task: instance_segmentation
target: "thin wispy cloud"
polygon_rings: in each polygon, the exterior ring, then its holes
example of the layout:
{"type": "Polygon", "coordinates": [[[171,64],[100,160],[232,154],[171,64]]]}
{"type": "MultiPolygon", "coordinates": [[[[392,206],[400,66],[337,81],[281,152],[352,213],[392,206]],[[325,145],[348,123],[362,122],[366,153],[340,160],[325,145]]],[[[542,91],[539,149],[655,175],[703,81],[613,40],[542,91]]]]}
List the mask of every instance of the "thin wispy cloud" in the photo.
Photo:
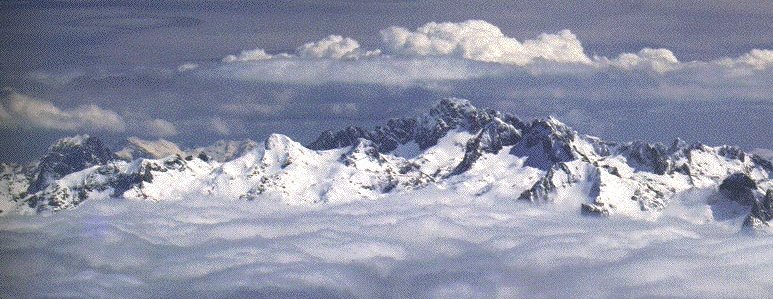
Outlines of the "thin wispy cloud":
{"type": "Polygon", "coordinates": [[[63,109],[50,102],[39,99],[7,89],[0,104],[0,125],[5,127],[14,126],[27,126],[37,128],[70,131],[77,131],[81,130],[123,132],[126,127],[123,117],[113,111],[105,109],[93,104],[89,105],[82,105],[68,109],[63,109]]]}

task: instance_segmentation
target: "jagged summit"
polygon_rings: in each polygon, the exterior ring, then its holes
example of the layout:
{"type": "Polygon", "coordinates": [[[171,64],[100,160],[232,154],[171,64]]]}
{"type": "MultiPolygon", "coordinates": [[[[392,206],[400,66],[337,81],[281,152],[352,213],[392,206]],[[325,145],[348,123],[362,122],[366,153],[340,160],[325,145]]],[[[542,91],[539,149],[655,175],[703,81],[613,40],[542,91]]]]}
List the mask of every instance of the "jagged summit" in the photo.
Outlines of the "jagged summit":
{"type": "Polygon", "coordinates": [[[512,149],[510,153],[517,156],[527,157],[526,165],[544,170],[548,169],[553,165],[559,162],[566,162],[589,155],[588,151],[595,153],[592,149],[581,149],[579,145],[575,142],[579,140],[578,134],[569,127],[552,117],[545,120],[536,120],[530,123],[524,133],[523,140],[512,149]]]}
{"type": "Polygon", "coordinates": [[[59,179],[68,174],[79,171],[91,166],[104,164],[113,159],[114,155],[98,138],[87,135],[78,135],[78,136],[63,138],[58,140],[51,146],[40,160],[36,168],[33,181],[30,185],[28,192],[33,193],[43,189],[46,186],[53,181],[59,179]]]}
{"type": "Polygon", "coordinates": [[[390,119],[385,126],[378,126],[373,130],[368,130],[363,128],[351,126],[339,131],[325,131],[313,142],[308,145],[309,149],[324,150],[352,146],[360,138],[366,139],[375,143],[381,152],[391,152],[400,145],[415,141],[421,150],[436,145],[438,140],[451,130],[462,130],[471,133],[475,133],[493,121],[510,124],[514,128],[521,130],[525,125],[513,115],[501,113],[493,110],[476,108],[467,100],[455,98],[447,98],[438,102],[426,113],[417,117],[396,119],[390,119]]]}
{"type": "Polygon", "coordinates": [[[217,142],[210,146],[184,150],[166,140],[148,141],[130,137],[126,147],[114,155],[98,139],[84,135],[63,139],[55,143],[38,163],[28,167],[4,165],[0,194],[4,199],[1,213],[69,209],[90,198],[118,197],[142,200],[176,200],[193,197],[206,197],[249,200],[274,199],[289,204],[330,203],[379,199],[394,193],[404,193],[432,186],[469,195],[549,203],[572,207],[587,215],[618,215],[654,219],[671,205],[677,204],[680,195],[697,190],[712,194],[705,202],[707,221],[723,221],[742,218],[737,222],[759,230],[769,228],[773,166],[770,161],[731,146],[710,147],[699,143],[689,144],[679,139],[668,145],[638,141],[619,143],[581,134],[553,117],[525,122],[510,114],[475,107],[467,100],[453,98],[440,101],[425,113],[414,117],[392,119],[372,130],[351,126],[338,131],[326,131],[306,147],[281,134],[273,134],[260,143],[250,140],[217,142]]]}

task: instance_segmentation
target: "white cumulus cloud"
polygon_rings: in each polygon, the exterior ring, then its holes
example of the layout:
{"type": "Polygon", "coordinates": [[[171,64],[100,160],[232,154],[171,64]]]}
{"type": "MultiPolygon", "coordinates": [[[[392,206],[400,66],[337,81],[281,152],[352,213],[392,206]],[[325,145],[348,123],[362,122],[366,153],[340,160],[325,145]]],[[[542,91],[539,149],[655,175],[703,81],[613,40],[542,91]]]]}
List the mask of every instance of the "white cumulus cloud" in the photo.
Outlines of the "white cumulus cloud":
{"type": "Polygon", "coordinates": [[[366,51],[363,52],[360,48],[360,44],[354,39],[337,35],[331,35],[321,40],[307,43],[299,47],[296,51],[299,56],[305,58],[322,58],[345,59],[354,59],[362,57],[375,56],[380,55],[380,50],[366,51]]]}
{"type": "Polygon", "coordinates": [[[659,49],[645,48],[636,53],[623,53],[616,58],[611,60],[604,58],[598,58],[597,61],[601,64],[607,64],[627,70],[636,69],[651,69],[657,72],[665,72],[674,70],[680,66],[680,62],[679,61],[672,51],[662,48],[659,49]]]}
{"type": "Polygon", "coordinates": [[[372,57],[380,55],[381,51],[377,49],[369,51],[362,50],[358,41],[351,38],[338,35],[330,35],[320,40],[306,43],[298,47],[295,54],[282,53],[274,55],[269,54],[263,49],[258,48],[251,50],[242,51],[239,55],[228,55],[221,60],[225,63],[245,62],[267,60],[278,58],[283,58],[287,59],[298,58],[335,59],[335,60],[346,59],[356,59],[366,57],[372,57]]]}
{"type": "Polygon", "coordinates": [[[734,59],[730,58],[724,59],[719,61],[719,63],[730,67],[737,66],[745,66],[750,67],[757,70],[762,70],[773,66],[773,50],[754,49],[749,52],[739,57],[734,59]]]}
{"type": "MultiPolygon", "coordinates": [[[[569,29],[553,33],[543,33],[536,38],[521,41],[507,35],[497,26],[482,20],[470,20],[461,22],[429,22],[415,29],[393,26],[380,31],[384,54],[381,49],[365,50],[356,39],[339,35],[330,35],[320,40],[306,43],[297,48],[295,54],[281,53],[273,55],[260,48],[242,51],[239,55],[229,55],[221,60],[226,63],[245,62],[261,62],[270,68],[276,68],[269,73],[281,73],[282,81],[294,81],[296,77],[309,77],[307,73],[318,74],[320,66],[311,61],[328,60],[345,64],[366,57],[374,58],[363,64],[338,66],[322,65],[326,70],[343,69],[343,74],[335,73],[322,74],[326,82],[330,77],[361,76],[375,68],[397,68],[390,65],[423,64],[421,60],[433,58],[448,60],[444,62],[433,61],[442,64],[459,64],[451,60],[491,63],[513,68],[524,68],[534,73],[576,71],[583,72],[612,68],[629,71],[653,71],[657,73],[667,73],[690,67],[719,67],[729,70],[765,70],[773,65],[773,50],[755,49],[739,57],[707,61],[681,62],[671,50],[663,48],[644,48],[635,53],[623,53],[614,58],[587,55],[581,41],[569,29]],[[299,74],[288,74],[289,69],[298,69],[299,74]],[[278,60],[285,62],[270,65],[278,60]]],[[[430,69],[422,68],[421,72],[429,74],[427,79],[432,80],[438,77],[437,73],[459,72],[442,67],[434,67],[430,69]]],[[[273,81],[273,75],[267,75],[268,80],[273,81]]]]}
{"type": "Polygon", "coordinates": [[[575,63],[588,64],[592,61],[585,53],[580,41],[568,29],[555,34],[542,34],[537,39],[521,42],[514,38],[506,36],[497,26],[481,20],[470,20],[459,23],[428,23],[418,28],[414,31],[401,27],[391,27],[381,31],[382,39],[388,52],[398,55],[420,56],[437,55],[459,56],[470,60],[518,65],[527,65],[538,59],[563,63],[575,63]]]}
{"type": "Polygon", "coordinates": [[[271,59],[273,56],[267,53],[262,49],[255,49],[251,50],[243,50],[240,54],[236,55],[228,55],[222,59],[223,62],[228,63],[239,62],[264,60],[271,59]]]}

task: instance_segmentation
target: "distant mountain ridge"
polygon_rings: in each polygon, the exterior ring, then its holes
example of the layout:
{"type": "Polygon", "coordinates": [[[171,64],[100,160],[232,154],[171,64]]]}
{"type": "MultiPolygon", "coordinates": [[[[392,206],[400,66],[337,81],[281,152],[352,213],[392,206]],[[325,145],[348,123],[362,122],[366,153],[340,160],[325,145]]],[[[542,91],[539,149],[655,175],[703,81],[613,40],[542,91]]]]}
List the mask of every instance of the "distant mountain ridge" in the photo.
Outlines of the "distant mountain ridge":
{"type": "Polygon", "coordinates": [[[393,119],[371,130],[350,126],[340,131],[326,131],[306,147],[282,135],[273,134],[261,144],[250,140],[219,142],[207,147],[185,150],[166,140],[150,141],[130,137],[126,147],[114,153],[106,148],[97,138],[84,135],[63,139],[52,145],[41,160],[26,166],[3,164],[0,180],[1,213],[33,213],[74,208],[85,200],[114,197],[154,200],[180,200],[192,196],[206,196],[225,199],[274,200],[289,204],[331,203],[382,198],[396,192],[410,192],[430,186],[455,190],[461,194],[577,206],[578,212],[589,215],[624,215],[632,217],[654,218],[683,193],[706,189],[716,195],[707,200],[707,209],[722,209],[729,204],[737,206],[746,227],[768,229],[773,217],[773,165],[770,161],[732,146],[713,147],[676,140],[671,145],[638,141],[618,143],[580,134],[554,118],[525,122],[511,114],[475,107],[467,100],[451,98],[440,101],[426,113],[412,118],[393,119]]]}

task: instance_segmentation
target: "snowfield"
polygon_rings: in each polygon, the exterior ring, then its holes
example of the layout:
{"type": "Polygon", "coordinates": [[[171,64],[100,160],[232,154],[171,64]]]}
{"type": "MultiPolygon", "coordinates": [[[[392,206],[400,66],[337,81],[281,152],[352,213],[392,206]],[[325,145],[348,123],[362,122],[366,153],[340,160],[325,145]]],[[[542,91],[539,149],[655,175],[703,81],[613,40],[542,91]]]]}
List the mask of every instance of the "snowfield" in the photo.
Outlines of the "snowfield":
{"type": "Polygon", "coordinates": [[[157,202],[120,199],[88,200],[76,209],[34,216],[10,215],[0,218],[0,289],[3,297],[193,297],[264,297],[399,298],[620,297],[684,296],[689,297],[772,297],[773,289],[773,235],[762,233],[751,235],[739,230],[740,220],[705,222],[711,210],[698,194],[683,197],[667,207],[657,221],[612,216],[604,218],[580,216],[576,205],[536,204],[506,200],[492,196],[460,196],[458,192],[430,187],[408,194],[398,194],[375,201],[357,201],[341,204],[292,206],[269,200],[219,200],[188,198],[183,200],[157,202]]]}

